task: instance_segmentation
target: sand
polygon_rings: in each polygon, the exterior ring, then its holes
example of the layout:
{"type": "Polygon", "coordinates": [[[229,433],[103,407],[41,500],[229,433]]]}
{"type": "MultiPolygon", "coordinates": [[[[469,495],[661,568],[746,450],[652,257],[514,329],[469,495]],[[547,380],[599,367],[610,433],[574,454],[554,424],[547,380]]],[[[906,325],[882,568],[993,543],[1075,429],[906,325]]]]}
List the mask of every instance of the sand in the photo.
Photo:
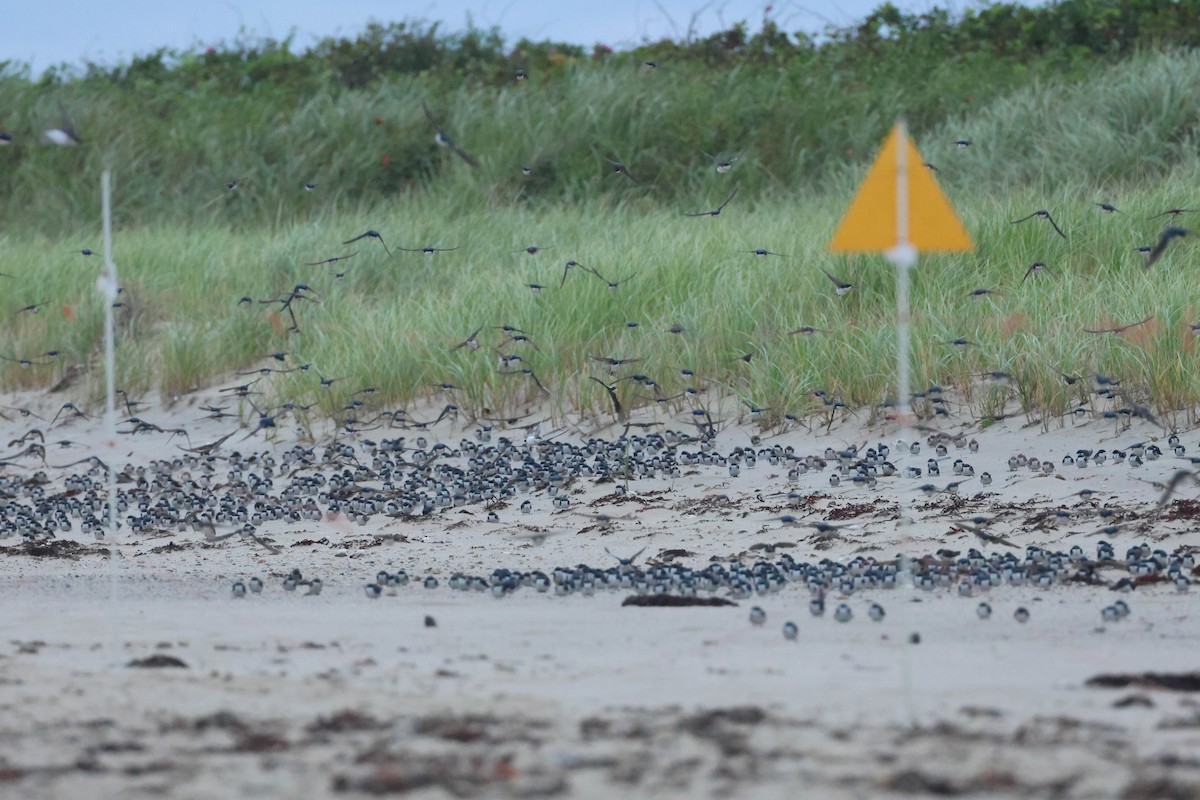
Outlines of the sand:
{"type": "MultiPolygon", "coordinates": [[[[785,469],[762,462],[734,477],[715,465],[685,468],[681,477],[633,480],[624,495],[582,479],[569,489],[573,509],[558,511],[544,493],[531,493],[528,515],[509,505],[492,524],[478,505],[409,520],[268,522],[259,529],[280,554],[238,537],[212,544],[190,530],[155,536],[120,533],[114,565],[95,538],[76,529],[57,538],[80,543],[45,556],[30,555],[15,538],[0,541],[0,797],[616,797],[1200,797],[1200,694],[1141,685],[1102,689],[1087,682],[1102,673],[1190,673],[1200,670],[1200,585],[1185,594],[1164,583],[1120,595],[1106,586],[1125,572],[1104,572],[1105,585],[1005,586],[972,598],[908,587],[857,592],[846,600],[856,616],[847,624],[810,616],[803,586],[717,608],[631,608],[622,590],[555,598],[526,588],[502,598],[447,589],[451,573],[611,564],[645,546],[643,557],[702,567],[711,560],[888,558],[979,545],[952,520],[1010,510],[1011,520],[996,529],[1018,544],[1065,550],[1077,542],[1091,555],[1099,538],[1111,540],[1119,555],[1139,541],[1170,552],[1199,546],[1190,484],[1158,515],[1159,483],[1187,464],[1171,456],[1161,429],[1140,421],[1122,431],[1109,422],[1031,424],[1017,417],[987,427],[942,423],[979,441],[979,453],[949,449],[996,479],[928,499],[914,488],[927,479],[881,479],[877,490],[829,485],[829,469],[789,481],[785,469]],[[1079,448],[1116,447],[1155,441],[1167,454],[1144,465],[1063,466],[1060,459],[1079,448]],[[413,582],[371,601],[362,590],[379,569],[440,578],[435,591],[413,582]],[[1086,487],[1123,512],[1124,527],[1107,538],[1076,492],[1086,487]],[[1009,472],[1006,461],[1014,453],[1032,453],[1056,463],[1051,476],[1009,472]],[[854,525],[829,537],[778,522],[784,513],[854,525]],[[294,567],[325,582],[320,596],[284,592],[279,584],[294,567]],[[262,595],[235,599],[230,583],[257,574],[267,583],[262,595]],[[1133,610],[1127,620],[1104,624],[1099,611],[1120,596],[1133,610]],[[184,667],[136,668],[128,663],[157,656],[178,659],[184,667]],[[773,555],[748,549],[757,542],[794,542],[773,555]],[[1074,508],[1077,516],[1056,527],[1044,512],[1074,508]],[[762,628],[747,622],[752,604],[768,613],[762,628]],[[872,601],[886,607],[882,623],[866,618],[872,601]],[[801,633],[790,643],[779,630],[793,619],[801,633]],[[975,616],[981,598],[995,609],[987,622],[975,616]],[[1023,626],[1012,618],[1018,605],[1032,613],[1023,626]],[[541,545],[520,536],[553,533],[541,545]]],[[[928,453],[899,457],[898,430],[851,417],[825,429],[760,432],[729,403],[715,449],[786,444],[803,453],[888,441],[897,467],[924,465],[928,453]]],[[[46,430],[47,462],[59,466],[93,454],[115,465],[174,457],[187,442],[156,433],[107,437],[101,420],[76,418],[46,430]]],[[[196,446],[236,428],[236,420],[200,420],[211,391],[138,415],[164,428],[184,426],[196,446]]],[[[290,422],[266,439],[238,432],[221,450],[282,452],[305,435],[290,422]]],[[[430,431],[381,431],[361,437],[423,436],[453,444],[476,427],[448,419],[430,431]]],[[[52,418],[63,399],[27,393],[2,401],[52,418]]],[[[3,474],[26,476],[44,468],[55,492],[68,472],[23,459],[3,474]]],[[[8,412],[0,427],[5,443],[44,423],[8,412]]],[[[557,434],[575,442],[598,425],[589,420],[557,434]]],[[[1200,434],[1180,433],[1190,456],[1200,449],[1200,434]]],[[[686,417],[662,417],[668,428],[687,429],[686,417]]],[[[938,487],[953,480],[946,460],[938,487]]],[[[521,428],[493,433],[523,439],[521,428]]]]}

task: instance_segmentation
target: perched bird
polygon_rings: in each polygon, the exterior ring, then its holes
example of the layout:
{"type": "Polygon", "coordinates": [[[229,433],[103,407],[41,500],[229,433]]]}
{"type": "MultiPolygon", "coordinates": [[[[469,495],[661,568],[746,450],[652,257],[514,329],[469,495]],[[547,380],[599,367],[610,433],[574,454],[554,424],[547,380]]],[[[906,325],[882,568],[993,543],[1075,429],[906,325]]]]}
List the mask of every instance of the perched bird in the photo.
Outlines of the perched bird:
{"type": "Polygon", "coordinates": [[[1019,623],[1024,624],[1030,619],[1030,612],[1024,607],[1018,607],[1014,613],[1014,619],[1019,623]]]}
{"type": "Polygon", "coordinates": [[[382,593],[382,587],[376,583],[369,583],[365,585],[364,590],[367,597],[371,599],[378,599],[382,593]]]}
{"type": "Polygon", "coordinates": [[[797,639],[798,635],[798,629],[797,624],[791,621],[786,621],[783,626],[783,634],[785,639],[789,641],[793,641],[797,639]]]}
{"type": "Polygon", "coordinates": [[[753,606],[750,611],[749,619],[752,624],[756,626],[762,626],[766,620],[766,613],[760,606],[753,606]]]}
{"type": "Polygon", "coordinates": [[[990,618],[992,611],[991,606],[985,602],[978,603],[976,610],[977,616],[982,620],[986,620],[990,618]]]}

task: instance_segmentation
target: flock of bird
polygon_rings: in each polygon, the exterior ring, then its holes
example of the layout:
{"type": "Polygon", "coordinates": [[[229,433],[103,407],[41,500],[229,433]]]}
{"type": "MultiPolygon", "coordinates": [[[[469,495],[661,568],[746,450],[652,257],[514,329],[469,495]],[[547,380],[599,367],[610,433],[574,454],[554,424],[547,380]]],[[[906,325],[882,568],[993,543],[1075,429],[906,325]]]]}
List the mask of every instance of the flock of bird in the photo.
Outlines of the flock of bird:
{"type": "MultiPolygon", "coordinates": [[[[939,477],[950,443],[976,451],[961,438],[932,432],[926,444],[935,451],[924,463],[896,467],[886,445],[803,455],[786,446],[759,443],[721,453],[716,450],[720,424],[702,404],[703,382],[691,369],[680,372],[688,386],[681,394],[664,398],[654,377],[624,369],[643,360],[588,354],[606,375],[588,377],[603,387],[625,432],[612,440],[588,439],[577,445],[543,435],[540,422],[523,425],[524,438],[492,440],[493,428],[481,424],[454,446],[427,438],[426,432],[460,410],[449,402],[435,421],[420,422],[406,412],[370,410],[366,402],[374,387],[357,390],[343,409],[336,439],[322,448],[302,446],[244,455],[226,445],[236,430],[207,445],[179,447],[181,454],[144,464],[108,465],[94,455],[57,467],[47,461],[47,433],[87,415],[69,402],[52,419],[9,442],[11,453],[0,457],[0,470],[34,471],[26,476],[0,476],[0,539],[18,535],[35,547],[73,530],[103,536],[107,477],[115,472],[119,484],[118,515],[127,531],[148,540],[194,529],[208,545],[238,537],[275,554],[287,525],[323,525],[333,521],[414,523],[439,517],[452,508],[483,507],[488,524],[503,526],[500,514],[514,505],[528,513],[535,497],[548,499],[557,514],[608,530],[623,518],[581,510],[571,487],[609,484],[622,496],[634,481],[681,477],[685,470],[707,470],[735,477],[761,462],[780,468],[794,485],[821,474],[831,487],[878,489],[881,481],[910,481],[909,490],[937,500],[955,496],[972,479],[984,490],[997,478],[957,458],[949,485],[922,482],[939,477]],[[626,380],[649,391],[652,401],[693,400],[686,414],[689,429],[638,434],[616,387],[626,380]],[[416,438],[366,438],[371,430],[417,432],[416,438]],[[79,466],[87,469],[62,476],[63,491],[47,492],[58,481],[45,470],[65,471],[79,466]]],[[[1104,583],[1107,571],[1122,572],[1112,588],[1125,589],[1165,579],[1186,592],[1196,563],[1187,549],[1171,554],[1136,544],[1121,559],[1102,541],[1092,559],[1077,546],[1064,553],[1031,546],[1023,554],[940,549],[924,556],[808,563],[789,556],[692,569],[659,557],[647,568],[634,564],[643,551],[605,567],[581,565],[529,572],[499,567],[487,575],[453,574],[449,588],[505,597],[522,588],[561,596],[594,594],[599,589],[690,598],[703,593],[744,600],[798,584],[812,592],[811,614],[823,615],[826,595],[892,588],[905,580],[926,591],[949,587],[968,597],[999,585],[1049,587],[1070,582],[1104,583]]],[[[276,428],[281,415],[306,409],[288,402],[273,410],[256,404],[258,380],[310,368],[312,364],[285,365],[288,353],[274,353],[270,365],[239,374],[257,376],[254,381],[220,390],[227,398],[245,400],[258,415],[247,436],[276,428]]],[[[511,345],[534,345],[527,331],[510,325],[480,326],[448,350],[481,350],[480,334],[489,326],[500,332],[500,374],[528,376],[543,394],[544,384],[511,345]]],[[[1058,461],[1079,468],[1124,462],[1133,467],[1163,455],[1157,446],[1138,443],[1130,448],[1081,450],[1058,461]]],[[[1118,420],[1140,417],[1166,429],[1146,406],[1134,401],[1114,378],[1091,376],[1093,395],[1115,402],[1103,414],[1118,420]]],[[[1117,509],[1094,505],[1092,494],[1077,493],[1085,508],[1055,510],[1053,525],[1094,517],[1109,537],[1134,524],[1117,509]]],[[[974,535],[982,546],[1020,548],[998,528],[1020,521],[1002,516],[952,518],[950,530],[974,535]]],[[[244,295],[238,305],[275,304],[298,332],[297,309],[316,295],[307,284],[296,284],[287,294],[263,300],[244,295]]],[[[789,513],[772,518],[782,528],[807,528],[818,541],[855,526],[789,513]]],[[[123,396],[128,434],[189,436],[184,428],[161,428],[140,416],[142,403],[123,396]]],[[[376,599],[409,584],[404,569],[379,572],[363,587],[367,598],[376,599]]],[[[426,104],[437,143],[474,168],[480,161],[458,146],[426,104]]],[[[61,125],[45,130],[43,141],[61,147],[82,143],[65,111],[61,125]]],[[[1152,266],[1187,229],[1171,226],[1142,251],[1152,266]]],[[[319,595],[324,583],[295,569],[282,580],[283,589],[319,595]]],[[[1055,460],[1013,456],[1008,468],[1042,475],[1055,472],[1055,460]]],[[[614,291],[624,284],[572,259],[563,265],[559,289],[573,270],[593,275],[614,291]]],[[[936,416],[945,413],[944,392],[936,385],[912,397],[936,416]]],[[[260,594],[269,583],[256,577],[233,583],[235,598],[260,594]]],[[[371,229],[342,240],[343,245],[377,241],[389,257],[393,251],[379,231],[371,229]]],[[[1068,236],[1048,211],[1039,210],[1011,222],[1044,221],[1063,240],[1068,236]]],[[[1181,468],[1164,487],[1160,507],[1196,472],[1181,468]]],[[[709,157],[718,175],[731,173],[746,153],[709,157]]],[[[736,183],[717,206],[685,216],[718,217],[738,197],[736,183]]],[[[34,357],[3,357],[25,368],[53,363],[57,350],[34,357]]],[[[557,530],[520,534],[532,547],[566,531],[565,523],[557,530]]],[[[853,291],[854,285],[822,269],[838,297],[853,291]]],[[[226,405],[204,406],[209,419],[238,418],[226,405]]],[[[356,256],[356,251],[308,262],[308,266],[334,265],[356,256]]],[[[636,182],[627,163],[607,157],[614,173],[636,182]]],[[[798,511],[803,491],[784,492],[780,502],[798,511]]],[[[830,414],[845,405],[833,394],[818,393],[830,414]]],[[[1101,612],[1105,620],[1121,619],[1129,609],[1112,605],[1101,612]]],[[[833,616],[844,623],[854,616],[850,604],[840,603],[833,616]]],[[[998,385],[1012,384],[1008,373],[990,372],[981,376],[998,385]]],[[[395,248],[431,255],[458,247],[395,248]]],[[[751,547],[770,552],[796,545],[779,541],[751,547]]],[[[1187,457],[1175,435],[1167,443],[1177,458],[1187,457]]],[[[1150,320],[1143,321],[1089,333],[1119,333],[1150,320]]],[[[881,621],[884,607],[874,602],[866,615],[881,621]]],[[[1046,267],[1037,261],[1026,270],[1022,283],[1046,267]]],[[[766,613],[755,606],[750,622],[762,625],[766,613]]],[[[757,247],[747,252],[763,258],[781,254],[757,247]]],[[[1087,378],[1059,373],[1070,386],[1087,378]]],[[[783,635],[796,638],[796,624],[788,621],[783,635]]],[[[1121,213],[1109,203],[1097,203],[1103,213],[1121,213]]],[[[905,456],[917,457],[922,446],[913,442],[905,456]]],[[[1178,207],[1163,213],[1174,218],[1190,211],[1178,207]]],[[[245,179],[235,178],[225,188],[235,192],[245,179]]],[[[512,427],[523,417],[492,420],[512,427]]],[[[820,329],[804,326],[789,333],[818,333],[820,329]]],[[[28,409],[6,408],[23,416],[38,416],[28,409]]],[[[437,578],[424,578],[425,588],[438,588],[437,578]]],[[[1029,619],[1028,609],[1018,608],[1017,621],[1029,619]]],[[[340,379],[319,377],[324,388],[340,379]]],[[[535,293],[548,287],[529,282],[535,293]]],[[[747,403],[752,416],[763,410],[747,403]]]]}

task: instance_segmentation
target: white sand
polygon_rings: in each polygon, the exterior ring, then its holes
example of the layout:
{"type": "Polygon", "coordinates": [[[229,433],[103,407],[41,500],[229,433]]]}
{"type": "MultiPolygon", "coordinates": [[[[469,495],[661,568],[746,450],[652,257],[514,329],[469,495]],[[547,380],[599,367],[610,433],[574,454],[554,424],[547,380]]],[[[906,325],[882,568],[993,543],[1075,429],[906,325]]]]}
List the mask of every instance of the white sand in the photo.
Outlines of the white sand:
{"type": "MultiPolygon", "coordinates": [[[[1116,434],[1111,423],[1042,428],[1008,420],[974,434],[981,451],[949,450],[997,478],[985,491],[977,479],[964,485],[964,503],[949,513],[945,494],[929,501],[913,488],[927,479],[881,479],[879,491],[828,486],[829,469],[788,483],[785,469],[762,463],[733,479],[716,467],[685,468],[683,478],[634,481],[626,498],[609,498],[614,487],[581,480],[570,489],[574,509],[620,516],[608,529],[535,493],[528,516],[509,506],[492,525],[475,505],[411,521],[267,523],[259,531],[284,551],[277,556],[240,537],[210,545],[190,531],[156,539],[121,534],[116,570],[100,555],[44,559],[6,552],[0,559],[0,797],[359,797],[358,789],[420,797],[872,797],[945,791],[970,797],[1151,797],[1156,779],[1200,793],[1200,694],[1084,686],[1099,672],[1188,672],[1200,669],[1200,587],[1179,595],[1168,583],[1123,595],[1134,611],[1126,621],[1102,626],[1099,610],[1119,596],[1103,587],[999,588],[986,594],[995,616],[981,623],[973,599],[909,588],[861,592],[848,599],[856,618],[846,625],[808,615],[808,592],[798,585],[727,608],[623,609],[624,591],[558,598],[525,589],[503,599],[445,588],[449,573],[613,564],[602,548],[627,556],[646,545],[640,564],[669,548],[695,553],[676,562],[696,566],[743,555],[754,542],[794,541],[797,561],[974,547],[975,536],[952,529],[951,520],[1020,505],[1021,512],[993,529],[1018,543],[1065,550],[1077,542],[1093,555],[1099,521],[1082,515],[1057,529],[1029,524],[1039,509],[1085,506],[1073,493],[1086,487],[1141,518],[1111,538],[1119,557],[1136,541],[1169,551],[1200,545],[1195,523],[1151,516],[1162,482],[1184,463],[1167,455],[1138,469],[1110,463],[1081,470],[1057,463],[1069,451],[1166,439],[1147,423],[1116,434]],[[831,541],[778,523],[780,513],[825,520],[861,503],[874,505],[831,541]],[[443,579],[437,591],[413,584],[372,602],[362,591],[378,570],[404,567],[416,580],[430,573],[443,579]],[[1005,461],[1016,452],[1035,453],[1058,466],[1052,478],[1009,473],[1005,461]],[[294,567],[325,582],[319,597],[283,592],[279,582],[294,567]],[[157,653],[179,657],[187,669],[130,669],[125,663],[157,653]],[[268,584],[261,597],[231,598],[230,582],[255,574],[268,584]],[[804,510],[789,509],[780,493],[796,488],[812,499],[804,510]],[[789,618],[800,626],[800,641],[785,642],[779,628],[789,618]],[[516,537],[535,530],[557,533],[539,547],[516,537]],[[877,600],[888,610],[882,624],[867,620],[866,607],[877,600]],[[746,621],[755,603],[768,612],[762,629],[746,621]],[[313,724],[349,710],[340,728],[313,724]],[[1026,626],[1011,617],[1019,604],[1032,611],[1026,626]],[[120,580],[117,603],[109,602],[112,573],[120,580]],[[379,533],[403,535],[402,541],[379,543],[379,533]]],[[[163,434],[121,437],[110,447],[97,421],[74,420],[47,432],[47,461],[60,466],[93,453],[118,466],[179,453],[163,434]],[[51,445],[61,437],[81,444],[65,450],[51,445]]],[[[846,421],[826,435],[797,431],[763,439],[815,454],[851,442],[896,442],[896,430],[864,430],[846,421]]],[[[207,395],[167,411],[152,408],[140,416],[164,427],[184,425],[197,445],[230,431],[230,420],[196,422],[207,395]]],[[[286,449],[295,439],[289,427],[271,445],[236,434],[222,450],[286,449]]],[[[2,402],[52,417],[63,401],[25,394],[2,402]]],[[[748,443],[752,428],[728,427],[716,442],[720,453],[748,443]]],[[[447,421],[426,436],[452,443],[471,432],[447,421]]],[[[29,418],[0,423],[5,443],[25,433],[29,418]]],[[[927,446],[918,457],[892,455],[898,467],[926,462],[927,446]]],[[[41,466],[27,458],[4,474],[29,474],[41,466]]],[[[1190,456],[1200,449],[1200,434],[1181,434],[1190,456]]],[[[369,439],[423,434],[398,430],[365,434],[369,439]]],[[[946,461],[937,486],[955,480],[946,461]]],[[[77,529],[61,537],[93,545],[77,529]]]]}

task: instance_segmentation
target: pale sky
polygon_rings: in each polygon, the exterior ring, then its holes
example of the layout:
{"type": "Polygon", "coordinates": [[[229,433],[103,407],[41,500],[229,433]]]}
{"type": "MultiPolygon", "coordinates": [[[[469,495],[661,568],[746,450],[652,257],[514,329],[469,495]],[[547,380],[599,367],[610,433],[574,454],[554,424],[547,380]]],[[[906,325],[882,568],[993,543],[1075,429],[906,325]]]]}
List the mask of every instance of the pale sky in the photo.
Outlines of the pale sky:
{"type": "MultiPolygon", "coordinates": [[[[618,49],[667,36],[683,38],[694,18],[697,33],[704,36],[744,19],[757,31],[766,9],[785,31],[820,32],[828,22],[841,26],[860,20],[883,0],[844,0],[840,2],[813,0],[766,2],[759,0],[584,0],[352,0],[90,0],[14,0],[0,23],[0,59],[32,64],[36,74],[49,65],[65,62],[77,64],[86,59],[107,65],[166,46],[183,50],[234,39],[242,28],[255,35],[280,39],[294,30],[297,49],[301,49],[328,35],[354,36],[371,20],[386,22],[421,19],[442,22],[442,32],[463,30],[469,17],[478,28],[499,27],[510,43],[523,36],[534,40],[551,39],[586,45],[602,42],[618,49]]],[[[905,11],[924,11],[936,5],[955,8],[976,4],[968,0],[895,0],[905,11]]]]}

